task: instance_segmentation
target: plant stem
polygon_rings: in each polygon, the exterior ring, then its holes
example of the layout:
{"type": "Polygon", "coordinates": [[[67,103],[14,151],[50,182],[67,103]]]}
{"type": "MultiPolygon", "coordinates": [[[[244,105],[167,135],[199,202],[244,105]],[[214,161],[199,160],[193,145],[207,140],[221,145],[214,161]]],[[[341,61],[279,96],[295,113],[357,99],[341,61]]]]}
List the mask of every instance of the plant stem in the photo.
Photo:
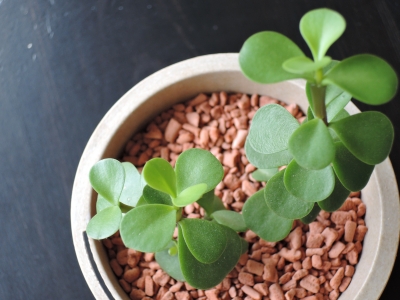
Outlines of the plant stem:
{"type": "Polygon", "coordinates": [[[312,98],[313,107],[313,111],[316,118],[319,118],[323,120],[326,125],[327,123],[327,119],[325,102],[326,86],[322,86],[317,84],[312,84],[310,85],[312,98]]]}

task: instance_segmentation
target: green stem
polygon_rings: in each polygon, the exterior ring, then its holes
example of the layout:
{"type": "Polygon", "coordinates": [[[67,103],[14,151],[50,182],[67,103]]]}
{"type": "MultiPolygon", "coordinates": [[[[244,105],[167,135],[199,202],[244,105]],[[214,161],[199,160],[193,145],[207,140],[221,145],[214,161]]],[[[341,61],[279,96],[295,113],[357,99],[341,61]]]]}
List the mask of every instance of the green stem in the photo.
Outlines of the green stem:
{"type": "Polygon", "coordinates": [[[313,107],[313,111],[316,118],[319,118],[323,120],[326,125],[327,123],[327,118],[325,102],[326,86],[321,86],[317,84],[310,84],[313,107]]]}

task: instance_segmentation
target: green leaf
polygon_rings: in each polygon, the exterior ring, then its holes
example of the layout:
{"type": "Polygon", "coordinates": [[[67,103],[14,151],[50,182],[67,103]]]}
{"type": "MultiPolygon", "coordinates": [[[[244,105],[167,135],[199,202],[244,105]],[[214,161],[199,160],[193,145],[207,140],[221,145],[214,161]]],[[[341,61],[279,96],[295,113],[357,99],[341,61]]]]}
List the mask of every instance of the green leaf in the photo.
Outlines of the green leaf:
{"type": "Polygon", "coordinates": [[[324,84],[333,84],[350,93],[353,97],[362,102],[373,105],[377,105],[385,103],[393,98],[397,90],[398,81],[396,73],[388,63],[381,58],[368,54],[361,54],[350,57],[344,60],[331,69],[326,75],[323,81],[324,84]]]}
{"type": "Polygon", "coordinates": [[[174,170],[171,166],[169,162],[161,158],[154,158],[148,161],[147,161],[143,169],[142,174],[145,180],[150,187],[168,194],[173,197],[176,197],[177,193],[176,188],[176,176],[174,170]]]}
{"type": "Polygon", "coordinates": [[[183,282],[185,281],[185,279],[182,273],[181,269],[178,255],[170,255],[169,252],[169,248],[174,247],[175,247],[175,244],[172,240],[165,250],[158,252],[155,253],[155,258],[158,263],[163,270],[176,280],[183,282]]]}
{"type": "Polygon", "coordinates": [[[256,180],[258,181],[262,181],[266,182],[271,178],[278,172],[278,168],[272,168],[270,169],[258,169],[251,173],[252,177],[256,180]]]}
{"type": "Polygon", "coordinates": [[[241,239],[236,232],[229,228],[221,226],[224,230],[227,238],[227,242],[225,250],[216,262],[208,264],[202,263],[195,258],[188,247],[183,236],[182,227],[179,226],[178,242],[179,248],[178,254],[182,272],[188,284],[196,288],[205,290],[213,287],[220,283],[236,265],[241,255],[242,245],[241,239]]]}
{"type": "Polygon", "coordinates": [[[176,216],[176,210],[170,206],[159,204],[149,204],[134,208],[126,214],[122,220],[120,232],[122,240],[127,247],[143,252],[157,252],[165,249],[172,237],[175,228],[176,216]]]}
{"type": "Polygon", "coordinates": [[[294,160],[286,168],[284,176],[284,185],[289,192],[296,197],[308,202],[317,202],[326,199],[333,191],[335,184],[335,176],[331,166],[328,166],[323,169],[317,170],[309,170],[302,167],[294,160]]]}
{"type": "Polygon", "coordinates": [[[226,209],[221,199],[214,194],[214,190],[211,190],[203,195],[197,202],[206,212],[208,216],[212,215],[215,211],[221,210],[225,210],[226,209]]]}
{"type": "Polygon", "coordinates": [[[196,259],[202,263],[209,264],[215,262],[223,253],[227,244],[227,240],[226,231],[224,227],[214,222],[208,221],[201,219],[182,219],[178,224],[185,240],[185,242],[191,253],[196,259]]]}
{"type": "Polygon", "coordinates": [[[107,200],[99,194],[98,195],[96,203],[96,213],[98,213],[106,208],[116,206],[112,204],[107,200]]]}
{"type": "MultiPolygon", "coordinates": [[[[144,205],[151,204],[147,202],[143,195],[142,194],[142,198],[141,196],[136,206],[137,207],[144,205]]],[[[172,202],[171,203],[172,205],[172,202]]]]}
{"type": "MultiPolygon", "coordinates": [[[[297,74],[305,74],[309,73],[314,72],[319,69],[323,68],[328,65],[329,65],[332,60],[330,57],[326,56],[324,57],[320,60],[315,62],[309,58],[305,56],[301,56],[297,57],[294,57],[289,59],[284,62],[282,66],[286,71],[297,74]]],[[[312,78],[312,74],[310,77],[312,78]]]]}
{"type": "Polygon", "coordinates": [[[213,190],[220,182],[222,180],[224,173],[222,165],[216,157],[208,151],[196,148],[192,148],[183,152],[177,159],[175,168],[177,184],[177,191],[180,193],[187,188],[202,183],[208,184],[206,192],[213,190]]]}
{"type": "Polygon", "coordinates": [[[112,235],[118,231],[120,224],[122,216],[121,209],[117,206],[112,206],[102,210],[91,219],[88,224],[86,230],[87,235],[92,238],[98,240],[106,238],[112,235]]]}
{"type": "Polygon", "coordinates": [[[119,206],[120,208],[122,213],[126,213],[130,211],[130,210],[134,208],[134,207],[129,206],[124,204],[121,202],[120,201],[119,206]]]}
{"type": "Polygon", "coordinates": [[[261,83],[272,83],[300,77],[296,74],[290,73],[286,71],[282,68],[282,64],[290,58],[304,55],[300,48],[288,38],[280,33],[269,31],[265,31],[254,34],[246,40],[239,53],[239,63],[243,73],[251,80],[261,83]]]}
{"type": "Polygon", "coordinates": [[[123,162],[122,165],[124,167],[125,175],[125,179],[123,188],[120,196],[119,201],[129,206],[135,207],[138,201],[142,194],[141,177],[139,173],[134,165],[128,162],[123,162]]]}
{"type": "Polygon", "coordinates": [[[250,143],[246,139],[245,146],[245,150],[246,156],[250,163],[258,168],[263,169],[267,169],[279,167],[288,164],[292,160],[292,156],[288,150],[283,150],[283,151],[271,154],[263,154],[256,151],[251,147],[250,143]]]}
{"type": "Polygon", "coordinates": [[[308,45],[313,55],[315,61],[321,60],[325,55],[330,46],[342,35],[346,27],[345,19],[338,13],[329,9],[324,8],[320,9],[317,9],[310,11],[303,16],[300,22],[300,31],[304,39],[308,45]]]}
{"type": "Polygon", "coordinates": [[[287,171],[283,170],[274,176],[268,181],[266,186],[264,190],[264,197],[267,204],[272,211],[281,217],[289,219],[298,219],[303,217],[307,215],[311,210],[313,206],[313,203],[304,201],[300,198],[296,197],[289,193],[284,184],[284,175],[287,171]]]}
{"type": "Polygon", "coordinates": [[[340,181],[336,175],[335,177],[335,186],[333,191],[330,196],[323,200],[318,202],[318,206],[324,210],[328,212],[333,212],[340,208],[343,204],[351,192],[345,188],[340,181]]]}
{"type": "Polygon", "coordinates": [[[291,135],[289,142],[289,150],[299,165],[303,166],[304,168],[316,170],[322,169],[328,166],[334,160],[335,150],[334,143],[327,127],[321,119],[314,119],[302,125],[291,135]]]}
{"type": "Polygon", "coordinates": [[[249,142],[251,147],[257,152],[265,154],[270,154],[280,152],[287,149],[289,139],[293,132],[300,126],[297,120],[283,107],[277,104],[269,104],[258,109],[252,120],[250,130],[246,141],[249,142]]]}
{"type": "Polygon", "coordinates": [[[300,221],[304,224],[309,224],[315,220],[321,210],[317,203],[314,203],[314,207],[313,208],[308,215],[300,219],[300,221]]]}
{"type": "Polygon", "coordinates": [[[90,182],[94,190],[113,205],[117,205],[124,185],[125,177],[125,173],[124,169],[122,165],[118,160],[112,159],[103,159],[96,163],[91,169],[89,175],[90,182]]]}
{"type": "Polygon", "coordinates": [[[336,149],[336,153],[335,158],[333,162],[333,168],[336,174],[341,182],[348,190],[353,191],[359,191],[363,189],[367,184],[372,173],[374,169],[374,165],[369,165],[364,163],[358,159],[340,142],[335,142],[336,149]]]}
{"type": "MultiPolygon", "coordinates": [[[[314,119],[314,115],[312,110],[310,105],[308,108],[306,121],[308,122],[309,121],[313,120],[314,119]]],[[[306,122],[301,123],[303,124],[306,123],[306,122]]]]}
{"type": "Polygon", "coordinates": [[[332,122],[329,126],[333,129],[345,146],[353,155],[366,164],[374,165],[380,163],[389,155],[392,145],[394,137],[394,132],[393,127],[389,119],[382,113],[374,111],[368,111],[347,117],[336,122],[332,122]]]}
{"type": "Polygon", "coordinates": [[[147,204],[161,204],[168,205],[172,206],[173,204],[171,198],[168,194],[158,190],[154,189],[148,185],[146,185],[143,190],[143,195],[144,199],[147,204]]]}
{"type": "Polygon", "coordinates": [[[226,210],[218,210],[220,211],[216,211],[210,216],[215,219],[214,220],[220,224],[228,227],[238,232],[243,232],[247,230],[247,227],[241,214],[234,211],[226,210]]]}
{"type": "Polygon", "coordinates": [[[172,201],[175,206],[182,207],[193,203],[200,199],[207,189],[207,184],[203,183],[201,183],[187,188],[181,192],[179,194],[177,198],[173,198],[172,201]]]}
{"type": "Polygon", "coordinates": [[[293,224],[293,220],[281,217],[274,213],[268,206],[264,198],[264,190],[260,190],[251,196],[244,204],[242,212],[246,225],[261,238],[267,241],[273,242],[282,240],[288,235],[291,229],[293,224]]]}
{"type": "MultiPolygon", "coordinates": [[[[339,111],[331,121],[331,122],[335,122],[348,117],[351,115],[344,109],[340,110],[342,111],[339,111]]],[[[332,129],[330,128],[329,128],[330,130],[332,129]]],[[[335,136],[337,136],[336,133],[335,136]]]]}
{"type": "Polygon", "coordinates": [[[245,239],[241,238],[240,237],[241,243],[241,254],[245,254],[248,250],[249,246],[249,244],[245,239]]]}
{"type": "MultiPolygon", "coordinates": [[[[325,99],[330,101],[326,104],[327,117],[327,121],[330,122],[335,119],[337,115],[341,112],[345,111],[344,108],[350,101],[352,96],[348,93],[344,91],[342,91],[342,92],[332,99],[327,98],[325,99]]],[[[333,85],[328,85],[327,87],[327,91],[328,93],[328,87],[330,87],[333,85]]],[[[329,88],[330,91],[332,89],[330,88],[329,88]]]]}

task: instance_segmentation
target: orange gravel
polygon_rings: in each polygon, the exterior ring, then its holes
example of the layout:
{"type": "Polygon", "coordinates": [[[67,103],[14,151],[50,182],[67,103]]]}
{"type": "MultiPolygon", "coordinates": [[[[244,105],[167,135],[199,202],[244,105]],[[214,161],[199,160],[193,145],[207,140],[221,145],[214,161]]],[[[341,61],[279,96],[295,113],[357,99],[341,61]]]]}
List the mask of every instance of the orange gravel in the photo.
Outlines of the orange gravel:
{"type": "MultiPolygon", "coordinates": [[[[219,285],[209,290],[197,290],[187,284],[175,280],[161,270],[152,253],[141,253],[132,249],[125,248],[118,233],[102,241],[110,257],[110,264],[122,287],[132,299],[182,300],[195,299],[225,300],[232,299],[294,300],[298,299],[313,300],[337,299],[350,283],[362,249],[362,242],[367,231],[363,218],[366,210],[358,192],[351,194],[339,211],[330,214],[322,211],[314,222],[308,225],[295,222],[292,231],[284,241],[273,243],[259,239],[253,232],[248,231],[242,235],[249,243],[249,251],[241,257],[237,265],[219,285]]],[[[210,150],[223,164],[225,175],[223,181],[217,187],[215,193],[221,198],[228,209],[240,212],[246,199],[264,186],[252,178],[250,173],[256,169],[247,160],[243,148],[250,122],[256,110],[261,106],[271,103],[281,104],[301,122],[305,117],[295,104],[286,105],[282,102],[267,96],[249,95],[239,93],[231,94],[220,92],[209,95],[201,94],[185,103],[178,104],[157,116],[153,120],[143,131],[136,134],[127,144],[122,160],[132,162],[140,170],[148,159],[155,157],[164,157],[174,166],[177,156],[184,150],[195,147],[210,150]]],[[[184,208],[184,214],[190,218],[199,218],[204,216],[204,210],[195,203],[184,208]]]]}

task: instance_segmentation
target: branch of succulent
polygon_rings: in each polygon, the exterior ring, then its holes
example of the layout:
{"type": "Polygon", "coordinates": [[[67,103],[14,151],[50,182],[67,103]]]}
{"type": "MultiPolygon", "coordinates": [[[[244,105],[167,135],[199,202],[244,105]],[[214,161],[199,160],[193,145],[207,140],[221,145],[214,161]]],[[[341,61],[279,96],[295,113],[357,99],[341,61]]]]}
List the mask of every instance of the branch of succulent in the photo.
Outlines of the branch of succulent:
{"type": "Polygon", "coordinates": [[[242,253],[246,252],[248,247],[247,242],[236,233],[247,230],[242,214],[227,210],[220,199],[214,195],[214,189],[221,180],[224,174],[222,166],[218,159],[208,151],[200,149],[189,149],[181,154],[176,161],[175,169],[163,158],[153,158],[146,163],[141,175],[131,163],[126,162],[122,163],[113,159],[104,159],[95,164],[90,172],[90,182],[98,194],[97,207],[97,214],[92,218],[87,227],[87,234],[94,239],[102,239],[110,236],[119,230],[123,241],[127,247],[143,252],[154,252],[158,264],[175,279],[187,282],[194,287],[207,290],[221,282],[237,263],[242,253]],[[182,217],[182,208],[195,202],[203,207],[207,215],[205,219],[191,219],[182,217]],[[178,239],[172,238],[176,226],[178,230],[178,239]]]}
{"type": "Polygon", "coordinates": [[[313,221],[321,209],[331,212],[341,207],[351,191],[358,191],[366,186],[375,166],[387,158],[391,149],[394,137],[393,127],[389,119],[380,112],[370,111],[350,116],[344,108],[352,97],[367,104],[375,105],[384,104],[394,97],[397,90],[398,80],[395,72],[390,65],[381,58],[368,54],[355,55],[340,62],[331,59],[326,53],[328,49],[343,33],[346,25],[344,18],[338,13],[329,9],[324,8],[310,11],[303,16],[300,22],[300,31],[311,51],[313,60],[305,56],[298,46],[285,36],[277,32],[267,31],[255,34],[246,40],[240,52],[239,60],[242,71],[249,79],[261,83],[272,83],[301,77],[307,81],[306,90],[309,106],[307,117],[301,125],[284,108],[273,104],[260,108],[254,116],[245,145],[248,160],[259,169],[256,174],[259,179],[267,182],[265,189],[247,201],[243,209],[243,216],[248,227],[266,240],[278,240],[284,238],[290,230],[293,219],[301,219],[305,224],[313,221]],[[265,218],[272,220],[269,229],[265,229],[265,218]],[[288,166],[278,173],[279,166],[288,166]]]}

